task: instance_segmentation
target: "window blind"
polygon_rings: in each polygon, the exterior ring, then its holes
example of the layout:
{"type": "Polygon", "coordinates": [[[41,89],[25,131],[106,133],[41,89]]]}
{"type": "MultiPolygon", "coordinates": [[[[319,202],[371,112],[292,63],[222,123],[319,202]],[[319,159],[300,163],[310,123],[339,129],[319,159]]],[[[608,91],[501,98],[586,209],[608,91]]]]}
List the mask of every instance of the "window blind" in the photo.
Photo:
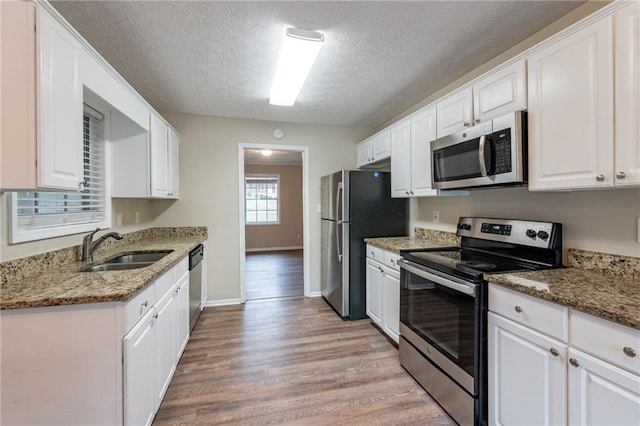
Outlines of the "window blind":
{"type": "Polygon", "coordinates": [[[105,219],[105,147],[104,124],[103,114],[85,105],[83,117],[83,150],[84,178],[86,182],[84,189],[76,193],[34,192],[18,192],[16,197],[17,209],[17,230],[31,230],[61,226],[100,222],[105,219]]]}

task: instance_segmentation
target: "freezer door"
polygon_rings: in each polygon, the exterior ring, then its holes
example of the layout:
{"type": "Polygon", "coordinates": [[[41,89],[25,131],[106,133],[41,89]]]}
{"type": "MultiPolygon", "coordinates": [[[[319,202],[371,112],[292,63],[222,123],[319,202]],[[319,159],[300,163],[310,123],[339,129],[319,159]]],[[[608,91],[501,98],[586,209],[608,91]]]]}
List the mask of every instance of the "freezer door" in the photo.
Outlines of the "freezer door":
{"type": "Polygon", "coordinates": [[[349,241],[343,237],[348,234],[348,224],[339,224],[334,221],[322,220],[321,226],[322,242],[321,269],[321,291],[323,296],[341,316],[345,317],[349,315],[349,303],[348,256],[346,256],[345,245],[349,241]]]}
{"type": "Polygon", "coordinates": [[[321,218],[331,220],[342,221],[345,216],[343,211],[344,207],[344,185],[343,181],[345,174],[345,170],[321,177],[321,218]]]}

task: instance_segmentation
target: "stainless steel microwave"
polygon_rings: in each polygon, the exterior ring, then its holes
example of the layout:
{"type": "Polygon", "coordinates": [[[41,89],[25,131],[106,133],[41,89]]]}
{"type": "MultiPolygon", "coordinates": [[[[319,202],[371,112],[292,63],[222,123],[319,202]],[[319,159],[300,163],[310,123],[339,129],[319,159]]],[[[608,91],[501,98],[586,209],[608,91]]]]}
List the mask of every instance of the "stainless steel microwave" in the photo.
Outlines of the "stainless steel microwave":
{"type": "Polygon", "coordinates": [[[518,111],[474,126],[463,131],[431,141],[432,189],[466,189],[499,185],[521,185],[527,183],[527,111],[518,111]]]}

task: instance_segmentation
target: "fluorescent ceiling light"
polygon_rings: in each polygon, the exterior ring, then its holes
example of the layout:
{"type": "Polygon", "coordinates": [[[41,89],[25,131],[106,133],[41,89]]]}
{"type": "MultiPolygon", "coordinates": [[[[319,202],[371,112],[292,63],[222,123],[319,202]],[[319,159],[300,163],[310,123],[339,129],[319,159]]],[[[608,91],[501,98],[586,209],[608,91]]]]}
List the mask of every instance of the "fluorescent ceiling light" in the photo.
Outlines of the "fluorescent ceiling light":
{"type": "Polygon", "coordinates": [[[283,45],[281,49],[274,80],[272,85],[270,99],[269,103],[273,105],[286,106],[292,106],[296,99],[324,42],[324,35],[318,32],[294,28],[287,28],[286,35],[283,45]]]}
{"type": "Polygon", "coordinates": [[[272,155],[273,151],[269,149],[264,149],[260,150],[260,152],[263,156],[267,157],[272,155]]]}

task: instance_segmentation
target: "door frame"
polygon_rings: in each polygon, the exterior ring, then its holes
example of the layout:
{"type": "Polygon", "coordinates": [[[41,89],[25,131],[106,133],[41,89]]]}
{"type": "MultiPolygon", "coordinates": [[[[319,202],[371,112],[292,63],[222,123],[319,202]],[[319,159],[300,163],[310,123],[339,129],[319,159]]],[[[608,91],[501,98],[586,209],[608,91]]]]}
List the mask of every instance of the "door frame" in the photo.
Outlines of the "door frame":
{"type": "Polygon", "coordinates": [[[245,240],[245,170],[244,149],[266,149],[299,152],[302,154],[302,166],[303,186],[302,190],[303,208],[303,265],[304,297],[312,297],[310,289],[310,262],[309,197],[309,146],[282,145],[251,143],[238,143],[238,183],[239,205],[239,243],[240,265],[239,277],[240,281],[240,293],[241,303],[245,303],[246,299],[245,272],[246,241],[245,240]]]}

